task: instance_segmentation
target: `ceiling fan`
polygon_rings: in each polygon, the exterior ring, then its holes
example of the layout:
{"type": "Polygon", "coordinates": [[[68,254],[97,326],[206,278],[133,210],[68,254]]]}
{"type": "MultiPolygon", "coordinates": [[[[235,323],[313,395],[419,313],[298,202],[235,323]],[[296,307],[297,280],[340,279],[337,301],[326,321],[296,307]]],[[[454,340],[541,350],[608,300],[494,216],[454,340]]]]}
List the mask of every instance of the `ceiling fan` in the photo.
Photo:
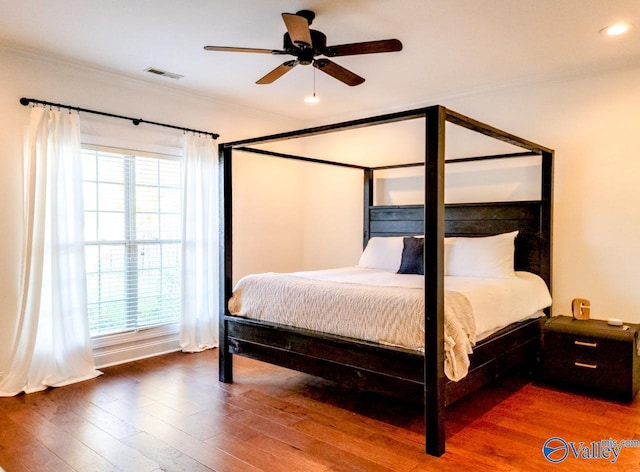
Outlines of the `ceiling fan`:
{"type": "Polygon", "coordinates": [[[402,43],[396,39],[391,39],[327,46],[326,41],[326,35],[319,31],[308,28],[315,17],[315,12],[308,10],[301,10],[294,14],[290,13],[281,13],[287,30],[284,37],[282,50],[253,48],[214,46],[205,46],[204,49],[210,51],[258,53],[280,55],[293,55],[295,59],[287,61],[277,67],[258,80],[256,84],[270,84],[298,65],[307,65],[312,64],[316,68],[350,86],[355,86],[363,83],[365,79],[327,58],[317,58],[317,56],[334,57],[399,51],[402,50],[402,43]]]}

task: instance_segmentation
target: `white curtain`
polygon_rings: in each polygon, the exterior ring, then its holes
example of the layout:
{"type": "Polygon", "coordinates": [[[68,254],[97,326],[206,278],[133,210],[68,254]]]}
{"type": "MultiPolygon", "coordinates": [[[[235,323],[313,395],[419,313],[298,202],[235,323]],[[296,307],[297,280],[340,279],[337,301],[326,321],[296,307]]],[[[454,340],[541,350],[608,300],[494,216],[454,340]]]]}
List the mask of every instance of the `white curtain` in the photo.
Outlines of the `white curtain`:
{"type": "Polygon", "coordinates": [[[218,157],[216,141],[209,137],[187,133],[184,138],[183,183],[182,276],[180,344],[184,352],[196,352],[218,346],[218,258],[218,157]]]}
{"type": "Polygon", "coordinates": [[[79,118],[77,114],[36,107],[32,108],[28,141],[25,151],[26,167],[25,198],[25,231],[20,303],[14,342],[10,354],[8,373],[0,379],[0,397],[43,390],[49,386],[61,386],[95,377],[101,373],[95,369],[90,343],[87,314],[84,254],[82,176],[79,118]]]}

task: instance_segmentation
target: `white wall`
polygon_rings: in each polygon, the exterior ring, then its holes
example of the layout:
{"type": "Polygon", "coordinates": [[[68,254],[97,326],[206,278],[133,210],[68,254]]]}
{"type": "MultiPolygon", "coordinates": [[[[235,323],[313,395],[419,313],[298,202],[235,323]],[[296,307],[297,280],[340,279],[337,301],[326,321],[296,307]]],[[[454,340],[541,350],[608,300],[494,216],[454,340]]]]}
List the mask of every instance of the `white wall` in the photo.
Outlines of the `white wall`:
{"type": "Polygon", "coordinates": [[[356,265],[363,248],[363,172],[357,169],[337,168],[323,164],[307,164],[305,181],[304,240],[304,256],[303,267],[307,270],[322,269],[356,265]]]}
{"type": "MultiPolygon", "coordinates": [[[[640,196],[637,181],[640,172],[640,69],[634,68],[593,76],[572,77],[543,83],[519,85],[474,95],[444,100],[439,103],[456,111],[551,148],[555,150],[553,277],[554,314],[570,314],[570,301],[578,297],[590,299],[592,303],[591,317],[598,318],[618,317],[630,322],[640,323],[640,196]]],[[[356,158],[377,153],[382,148],[390,159],[400,159],[417,151],[400,138],[391,143],[380,143],[381,135],[377,132],[357,144],[338,135],[322,143],[321,150],[336,154],[344,141],[346,149],[352,149],[356,158]]],[[[407,174],[405,184],[391,188],[401,200],[392,203],[406,203],[407,199],[416,198],[415,204],[420,202],[421,189],[414,187],[419,181],[407,174]]],[[[518,195],[531,190],[507,186],[501,190],[518,195]]],[[[331,255],[332,247],[323,252],[314,252],[313,258],[320,260],[331,255]]],[[[321,247],[311,241],[314,236],[306,233],[306,248],[321,247]]],[[[359,218],[361,211],[345,207],[351,218],[359,218]]],[[[343,262],[347,263],[358,255],[345,255],[343,262]]],[[[526,167],[514,172],[527,174],[531,171],[526,167]]],[[[413,104],[411,108],[433,104],[413,104]]],[[[305,261],[312,256],[305,252],[305,261]]],[[[344,238],[354,237],[345,233],[344,238]]]]}
{"type": "Polygon", "coordinates": [[[304,254],[304,168],[300,162],[242,152],[234,151],[234,184],[233,192],[234,206],[233,222],[234,248],[234,280],[251,273],[270,272],[289,272],[303,269],[304,254]]]}
{"type": "MultiPolygon", "coordinates": [[[[19,98],[24,96],[193,128],[218,132],[221,142],[295,129],[299,124],[278,115],[240,107],[179,91],[174,88],[122,77],[77,66],[51,61],[0,48],[0,137],[1,187],[0,217],[0,373],[5,369],[6,349],[10,348],[18,305],[23,220],[22,207],[22,149],[24,128],[29,124],[29,108],[19,104],[19,98]]],[[[302,202],[290,195],[301,194],[302,176],[295,163],[282,161],[266,170],[260,158],[248,163],[239,157],[234,169],[238,195],[234,204],[234,214],[236,242],[235,262],[237,275],[264,268],[269,270],[300,269],[303,258],[302,226],[292,223],[300,220],[302,202]],[[260,222],[251,214],[258,203],[260,207],[260,222]],[[288,222],[286,233],[281,227],[281,222],[288,222]],[[264,250],[263,241],[270,245],[270,250],[264,250]]],[[[83,133],[95,134],[97,130],[110,129],[121,134],[127,142],[140,141],[137,133],[143,133],[158,145],[179,143],[179,134],[144,124],[137,128],[126,122],[82,114],[83,133]]]]}

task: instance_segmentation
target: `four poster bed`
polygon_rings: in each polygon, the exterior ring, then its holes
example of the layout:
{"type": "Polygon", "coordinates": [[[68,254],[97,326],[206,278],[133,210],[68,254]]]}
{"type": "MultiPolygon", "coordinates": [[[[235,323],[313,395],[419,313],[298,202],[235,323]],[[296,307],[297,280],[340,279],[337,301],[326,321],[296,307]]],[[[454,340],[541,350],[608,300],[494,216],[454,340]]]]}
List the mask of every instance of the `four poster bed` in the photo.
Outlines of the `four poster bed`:
{"type": "MultiPolygon", "coordinates": [[[[448,243],[458,238],[477,241],[481,238],[510,233],[516,270],[536,274],[550,288],[551,281],[552,150],[489,126],[440,106],[434,106],[415,110],[224,144],[220,144],[221,241],[220,369],[219,374],[221,382],[232,382],[232,356],[237,354],[326,378],[347,385],[390,395],[405,394],[409,397],[425,399],[426,453],[439,456],[445,451],[444,407],[505,373],[517,369],[533,369],[538,355],[540,323],[545,318],[525,316],[493,332],[475,344],[464,377],[455,382],[445,375],[445,340],[449,339],[445,326],[445,260],[448,243]],[[423,349],[409,348],[393,342],[380,342],[317,329],[302,328],[272,320],[252,319],[242,312],[232,315],[229,307],[235,303],[232,281],[232,154],[236,150],[362,169],[364,179],[364,239],[365,253],[381,238],[403,237],[406,251],[407,240],[421,235],[423,275],[408,275],[420,278],[420,319],[424,333],[423,349]],[[541,157],[541,198],[533,201],[456,204],[444,205],[445,121],[522,148],[523,152],[447,160],[447,163],[513,158],[536,155],[541,157]],[[252,145],[410,119],[424,119],[426,129],[424,162],[405,165],[370,168],[282,154],[248,147],[252,145]],[[378,170],[422,164],[425,168],[425,205],[373,206],[374,173],[378,170]]],[[[295,284],[307,283],[305,274],[299,274],[304,281],[296,279],[295,284]]],[[[382,294],[389,287],[379,288],[373,290],[382,294]]]]}

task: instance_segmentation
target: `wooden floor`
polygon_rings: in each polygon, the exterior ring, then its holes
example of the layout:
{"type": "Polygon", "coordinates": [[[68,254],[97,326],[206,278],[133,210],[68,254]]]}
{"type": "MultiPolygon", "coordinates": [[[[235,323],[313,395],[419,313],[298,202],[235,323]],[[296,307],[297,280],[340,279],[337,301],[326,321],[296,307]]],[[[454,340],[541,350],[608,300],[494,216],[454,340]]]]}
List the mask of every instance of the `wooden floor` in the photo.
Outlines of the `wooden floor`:
{"type": "Polygon", "coordinates": [[[424,455],[421,407],[377,396],[343,390],[312,377],[245,359],[236,357],[234,385],[227,385],[217,382],[217,350],[194,354],[177,353],[104,369],[104,375],[94,380],[33,394],[0,399],[0,467],[8,472],[37,471],[215,471],[408,471],[608,470],[640,470],[640,449],[624,448],[615,464],[603,459],[576,459],[571,456],[558,465],[548,463],[541,453],[545,440],[557,436],[569,441],[590,443],[604,439],[640,439],[640,400],[624,405],[566,393],[517,379],[510,379],[483,389],[447,409],[447,452],[440,459],[424,455]]]}

